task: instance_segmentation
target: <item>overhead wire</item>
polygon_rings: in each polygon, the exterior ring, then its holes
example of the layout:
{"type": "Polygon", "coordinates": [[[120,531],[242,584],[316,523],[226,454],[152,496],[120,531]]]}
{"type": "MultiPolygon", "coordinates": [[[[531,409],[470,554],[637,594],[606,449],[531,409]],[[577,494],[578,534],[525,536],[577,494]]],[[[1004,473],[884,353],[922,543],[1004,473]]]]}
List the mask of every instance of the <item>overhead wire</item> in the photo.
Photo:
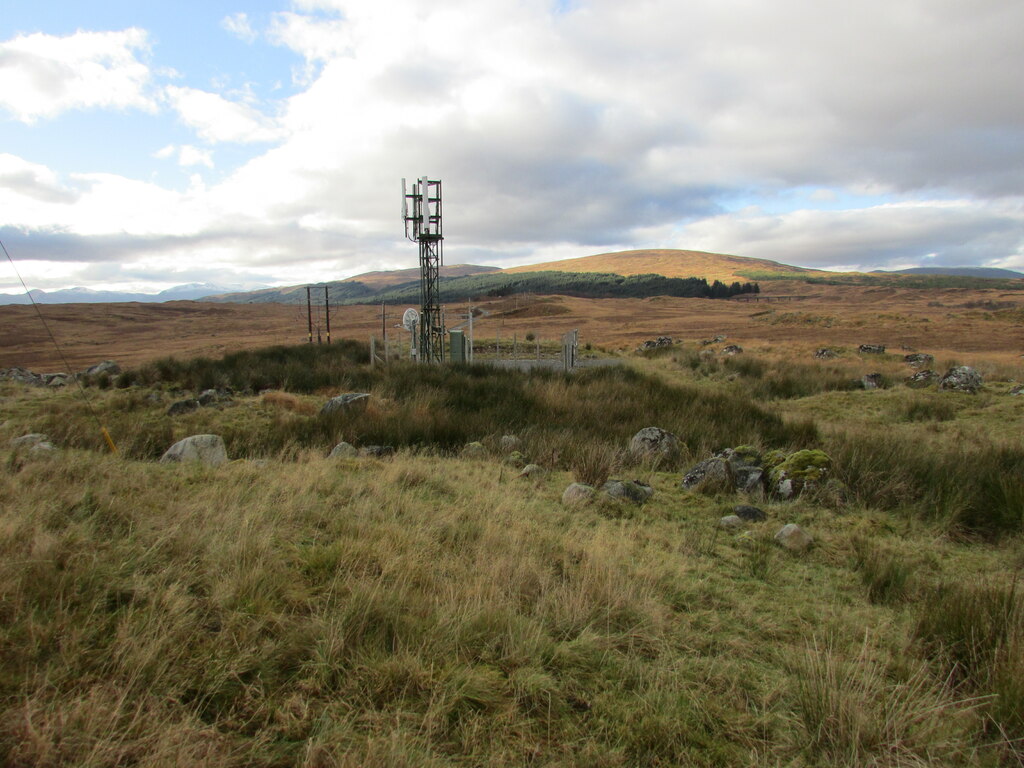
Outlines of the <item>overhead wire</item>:
{"type": "Polygon", "coordinates": [[[107,445],[113,454],[117,455],[119,453],[115,443],[106,428],[102,423],[79,377],[75,376],[65,355],[43,315],[37,303],[29,290],[14,261],[1,239],[0,246],[15,273],[46,332],[63,363],[65,370],[70,378],[74,380],[81,394],[89,412],[104,438],[107,445]]]}

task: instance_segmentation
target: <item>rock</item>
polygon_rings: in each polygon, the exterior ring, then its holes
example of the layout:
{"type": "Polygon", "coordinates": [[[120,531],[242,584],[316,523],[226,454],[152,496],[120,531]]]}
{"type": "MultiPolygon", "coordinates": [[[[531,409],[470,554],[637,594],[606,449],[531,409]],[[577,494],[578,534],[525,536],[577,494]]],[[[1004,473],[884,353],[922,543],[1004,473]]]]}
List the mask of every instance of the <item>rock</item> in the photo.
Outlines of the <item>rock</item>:
{"type": "Polygon", "coordinates": [[[766,515],[764,511],[757,507],[749,505],[736,505],[733,509],[733,514],[742,520],[750,522],[759,522],[766,520],[766,515]]]}
{"type": "Polygon", "coordinates": [[[861,379],[861,385],[866,390],[870,390],[880,388],[883,382],[883,378],[881,373],[870,373],[864,375],[861,379]]]}
{"type": "Polygon", "coordinates": [[[664,336],[660,336],[653,340],[647,340],[642,343],[639,348],[640,351],[644,351],[659,348],[670,347],[675,343],[671,337],[664,336]]]}
{"type": "Polygon", "coordinates": [[[939,380],[938,389],[942,391],[954,391],[975,394],[980,390],[983,382],[981,374],[976,370],[968,366],[958,366],[952,368],[939,380]]]}
{"type": "Polygon", "coordinates": [[[45,382],[41,376],[21,367],[12,367],[6,369],[0,370],[0,380],[13,381],[32,386],[43,386],[45,382]]]}
{"type": "Polygon", "coordinates": [[[461,452],[461,456],[469,458],[479,458],[486,455],[486,450],[483,444],[477,441],[466,443],[461,452]]]}
{"type": "Polygon", "coordinates": [[[884,354],[886,350],[885,345],[867,344],[863,344],[859,346],[859,352],[863,354],[884,354]]]}
{"type": "Polygon", "coordinates": [[[40,433],[30,433],[17,438],[13,438],[9,442],[10,447],[16,450],[22,449],[33,453],[54,451],[56,449],[47,435],[40,433]]]}
{"type": "Polygon", "coordinates": [[[734,449],[726,449],[699,463],[688,471],[684,476],[681,484],[683,488],[697,488],[706,492],[724,491],[728,492],[737,491],[753,494],[757,494],[763,491],[764,472],[761,458],[755,449],[745,446],[741,446],[734,449]]]}
{"type": "Polygon", "coordinates": [[[933,370],[926,369],[915,373],[905,379],[905,383],[908,387],[915,388],[921,388],[929,386],[939,379],[939,375],[933,370]]]}
{"type": "Polygon", "coordinates": [[[730,515],[721,518],[718,524],[719,528],[726,529],[735,529],[743,527],[744,522],[738,515],[730,515]]]}
{"type": "Polygon", "coordinates": [[[357,412],[364,410],[369,402],[370,395],[367,393],[346,393],[333,398],[326,403],[321,409],[319,413],[320,416],[327,416],[346,411],[357,412]]]}
{"type": "Polygon", "coordinates": [[[680,448],[680,441],[676,435],[658,427],[646,427],[637,432],[630,441],[629,450],[635,456],[641,456],[673,458],[678,455],[680,448]]]}
{"type": "Polygon", "coordinates": [[[786,525],[777,532],[774,538],[776,542],[786,549],[794,552],[806,550],[813,544],[813,538],[797,525],[792,523],[786,525]]]}
{"type": "Polygon", "coordinates": [[[717,454],[700,462],[689,470],[684,476],[680,486],[687,489],[700,488],[711,490],[732,490],[733,486],[731,473],[726,459],[721,454],[717,454]]]}
{"type": "Polygon", "coordinates": [[[611,498],[627,500],[637,504],[642,504],[649,500],[653,494],[653,490],[650,486],[638,481],[630,481],[610,480],[603,485],[601,490],[611,498]]]}
{"type": "Polygon", "coordinates": [[[1024,393],[1024,385],[1018,385],[1009,390],[1009,395],[1014,396],[1018,396],[1024,393]]]}
{"type": "Polygon", "coordinates": [[[174,402],[167,410],[167,415],[172,417],[192,412],[198,409],[199,405],[198,400],[190,399],[174,402]]]}
{"type": "Polygon", "coordinates": [[[209,406],[219,402],[220,396],[216,389],[206,389],[198,396],[197,401],[199,406],[209,406]]]}
{"type": "Polygon", "coordinates": [[[43,377],[47,386],[54,388],[58,388],[66,386],[73,380],[68,374],[58,373],[54,374],[44,374],[43,377]]]}
{"type": "Polygon", "coordinates": [[[359,455],[364,457],[385,458],[393,456],[395,452],[394,447],[389,445],[370,445],[359,449],[359,455]]]}
{"type": "Polygon", "coordinates": [[[743,351],[742,347],[735,345],[728,345],[722,349],[722,354],[729,356],[733,356],[742,353],[743,351]]]}
{"type": "Polygon", "coordinates": [[[521,468],[525,466],[527,463],[526,457],[519,451],[514,451],[505,458],[505,463],[515,467],[521,468]]]}
{"type": "Polygon", "coordinates": [[[524,466],[517,476],[519,478],[523,478],[538,477],[546,473],[545,472],[544,468],[539,465],[530,463],[524,466]]]}
{"type": "Polygon", "coordinates": [[[824,481],[831,471],[832,459],[820,450],[809,450],[805,449],[791,454],[771,470],[770,477],[771,490],[782,499],[789,499],[798,496],[805,491],[817,487],[824,481]]]}
{"type": "Polygon", "coordinates": [[[592,499],[596,493],[596,489],[592,486],[582,483],[574,482],[569,485],[563,493],[561,499],[563,504],[569,506],[584,503],[592,499]]]}
{"type": "Polygon", "coordinates": [[[726,336],[722,335],[717,335],[710,339],[705,339],[700,342],[701,346],[708,346],[726,341],[726,336]]]}
{"type": "Polygon", "coordinates": [[[197,461],[212,466],[218,466],[228,461],[224,441],[219,435],[204,434],[191,436],[179,441],[170,447],[160,459],[160,463],[169,463],[197,461]]]}
{"type": "Polygon", "coordinates": [[[815,351],[814,356],[816,359],[829,360],[838,358],[839,354],[834,350],[830,348],[820,348],[815,351]]]}
{"type": "Polygon", "coordinates": [[[521,446],[522,442],[516,435],[503,435],[499,441],[499,447],[502,452],[510,452],[518,450],[521,446]]]}
{"type": "Polygon", "coordinates": [[[903,356],[904,361],[915,368],[920,368],[924,366],[929,366],[934,363],[934,356],[924,353],[914,353],[903,356]]]}
{"type": "Polygon", "coordinates": [[[114,361],[107,360],[86,369],[83,373],[90,376],[98,376],[105,373],[109,376],[120,374],[122,371],[121,367],[114,361]]]}
{"type": "Polygon", "coordinates": [[[339,442],[332,450],[329,455],[329,458],[355,458],[358,454],[357,448],[346,442],[339,442]]]}

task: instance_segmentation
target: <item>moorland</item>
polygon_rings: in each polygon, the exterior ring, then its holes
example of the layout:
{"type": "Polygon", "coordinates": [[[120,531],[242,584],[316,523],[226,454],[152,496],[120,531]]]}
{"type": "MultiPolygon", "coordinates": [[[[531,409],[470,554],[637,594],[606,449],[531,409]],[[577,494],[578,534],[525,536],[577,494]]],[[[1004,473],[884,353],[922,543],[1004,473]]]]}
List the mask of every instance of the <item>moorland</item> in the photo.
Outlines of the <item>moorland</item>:
{"type": "MultiPolygon", "coordinates": [[[[5,765],[443,766],[1017,765],[1024,737],[1024,465],[1021,327],[1024,293],[1000,287],[911,286],[896,280],[868,284],[767,280],[756,300],[511,296],[478,302],[478,365],[418,367],[400,359],[371,367],[367,337],[380,331],[380,306],[339,307],[331,346],[305,344],[305,314],[293,306],[202,304],[42,307],[74,368],[114,358],[123,372],[84,379],[84,392],[0,382],[0,446],[26,433],[46,433],[55,450],[4,447],[0,481],[0,759],[5,765]],[[618,364],[568,373],[491,367],[495,338],[552,340],[578,327],[584,353],[618,364]],[[688,470],[727,447],[759,458],[767,480],[742,490],[721,481],[681,485],[688,470]],[[936,372],[970,364],[985,381],[976,394],[911,386],[910,352],[931,353],[936,372]],[[222,435],[228,463],[160,463],[162,452],[184,436],[222,435]],[[794,456],[813,456],[817,473],[788,499],[771,479],[794,456]],[[579,502],[562,498],[573,481],[599,489],[612,479],[653,491],[639,502],[598,492],[579,502]],[[678,447],[662,456],[629,451],[631,436],[652,425],[677,435],[678,447]],[[369,393],[364,407],[322,416],[322,405],[344,391],[369,393]],[[793,551],[775,541],[783,525],[798,524],[814,541],[793,551]],[[759,508],[766,519],[721,525],[740,503],[759,508]],[[170,405],[210,390],[208,404],[170,416],[170,405]],[[673,343],[639,352],[640,342],[660,335],[673,343]],[[328,456],[342,440],[355,449],[346,457],[328,456]],[[887,345],[882,354],[859,351],[860,344],[887,345]],[[111,455],[99,427],[119,446],[111,455]]],[[[0,365],[55,371],[61,364],[27,307],[1,307],[0,365]]]]}

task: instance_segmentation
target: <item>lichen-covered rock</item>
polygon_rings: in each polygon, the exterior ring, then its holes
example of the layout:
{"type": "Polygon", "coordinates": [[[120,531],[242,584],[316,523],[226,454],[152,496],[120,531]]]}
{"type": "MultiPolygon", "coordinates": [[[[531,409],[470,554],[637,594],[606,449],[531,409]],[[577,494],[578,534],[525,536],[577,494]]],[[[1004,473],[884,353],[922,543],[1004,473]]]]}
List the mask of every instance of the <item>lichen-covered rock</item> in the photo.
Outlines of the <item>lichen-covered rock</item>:
{"type": "Polygon", "coordinates": [[[486,449],[483,444],[477,441],[476,441],[465,444],[461,452],[461,456],[468,458],[480,458],[486,455],[486,449]]]}
{"type": "Polygon", "coordinates": [[[766,520],[766,515],[764,511],[757,507],[749,505],[736,505],[733,509],[733,514],[744,521],[753,522],[759,522],[766,520]]]}
{"type": "Polygon", "coordinates": [[[358,452],[356,448],[347,442],[341,441],[332,450],[329,455],[329,458],[354,458],[358,456],[358,452]]]}
{"type": "Polygon", "coordinates": [[[574,482],[569,485],[562,494],[561,500],[564,505],[571,506],[584,503],[592,499],[595,495],[597,491],[594,487],[583,483],[574,482]]]}
{"type": "Polygon", "coordinates": [[[722,451],[696,465],[685,474],[681,484],[683,488],[694,489],[710,493],[721,491],[730,492],[737,491],[750,494],[759,494],[763,491],[764,475],[763,461],[758,451],[750,446],[740,446],[722,451]]]}
{"type": "Polygon", "coordinates": [[[732,478],[727,459],[718,454],[700,462],[689,470],[683,477],[681,484],[683,488],[713,491],[722,490],[733,490],[732,478]]]}
{"type": "Polygon", "coordinates": [[[861,379],[861,385],[866,390],[873,390],[881,387],[883,382],[883,378],[881,373],[870,373],[864,375],[861,379]]]}
{"type": "Polygon", "coordinates": [[[524,454],[517,450],[511,452],[504,460],[505,463],[513,467],[522,468],[528,463],[524,454]]]}
{"type": "Polygon", "coordinates": [[[732,356],[743,353],[743,348],[737,345],[733,344],[734,345],[728,345],[722,349],[722,354],[728,356],[732,356]]]}
{"type": "Polygon", "coordinates": [[[217,466],[227,462],[226,448],[223,440],[219,435],[207,434],[190,436],[179,441],[170,447],[160,459],[161,463],[189,462],[194,461],[213,466],[217,466]]]}
{"type": "Polygon", "coordinates": [[[939,380],[938,389],[942,391],[953,391],[974,394],[981,389],[983,381],[981,374],[974,368],[967,366],[958,366],[949,369],[945,375],[939,380]]]}
{"type": "Polygon", "coordinates": [[[114,361],[107,360],[101,362],[86,369],[83,373],[89,376],[98,376],[102,374],[106,374],[112,376],[122,373],[121,367],[114,361]]]}
{"type": "Polygon", "coordinates": [[[708,346],[726,341],[726,336],[722,335],[717,335],[710,339],[705,339],[700,342],[701,346],[708,346]]]}
{"type": "Polygon", "coordinates": [[[41,453],[50,452],[56,450],[50,439],[47,435],[40,433],[31,433],[10,440],[8,445],[16,450],[26,450],[32,453],[41,453]]]}
{"type": "Polygon", "coordinates": [[[661,428],[652,426],[641,429],[632,437],[629,447],[630,452],[635,456],[674,458],[678,455],[680,448],[680,441],[676,435],[661,428]]]}
{"type": "Polygon", "coordinates": [[[935,371],[928,369],[918,371],[905,379],[905,383],[908,387],[915,388],[924,388],[930,386],[939,379],[939,375],[935,371]]]}
{"type": "Polygon", "coordinates": [[[642,504],[649,500],[653,494],[653,489],[649,485],[636,481],[610,480],[603,485],[601,490],[611,498],[627,500],[637,504],[642,504]]]}
{"type": "Polygon", "coordinates": [[[934,363],[934,356],[926,353],[912,353],[904,356],[904,361],[915,368],[920,368],[925,366],[929,366],[934,363]]]}
{"type": "Polygon", "coordinates": [[[665,336],[660,336],[653,340],[647,340],[642,343],[638,349],[641,351],[668,347],[672,346],[674,342],[672,338],[665,336]]]}
{"type": "Polygon", "coordinates": [[[813,543],[813,538],[799,526],[791,523],[786,525],[775,534],[775,540],[778,544],[788,550],[795,552],[803,551],[809,548],[813,543]]]}
{"type": "Polygon", "coordinates": [[[1024,385],[1018,385],[1009,390],[1009,395],[1014,396],[1018,396],[1024,393],[1024,385]]]}
{"type": "Polygon", "coordinates": [[[772,469],[769,476],[772,491],[782,499],[789,499],[798,496],[805,491],[816,487],[825,481],[832,468],[832,459],[822,451],[814,449],[805,449],[793,453],[772,469]]]}
{"type": "Polygon", "coordinates": [[[344,412],[357,412],[365,409],[368,404],[370,396],[368,393],[347,393],[335,397],[329,400],[320,410],[320,416],[328,416],[344,412]]]}
{"type": "Polygon", "coordinates": [[[533,477],[535,478],[543,475],[546,471],[540,465],[534,464],[526,464],[521,470],[517,476],[519,478],[529,478],[533,477]]]}
{"type": "Polygon", "coordinates": [[[521,447],[522,443],[521,439],[514,435],[508,434],[502,436],[499,441],[499,447],[502,452],[510,452],[518,450],[521,447]]]}
{"type": "Polygon", "coordinates": [[[0,381],[4,380],[17,382],[32,386],[44,386],[43,377],[27,369],[15,366],[10,368],[0,370],[0,381]]]}
{"type": "Polygon", "coordinates": [[[884,354],[886,350],[885,345],[871,344],[861,344],[858,349],[861,354],[884,354]]]}
{"type": "Polygon", "coordinates": [[[839,353],[830,348],[818,348],[814,354],[815,359],[828,360],[839,358],[839,353]]]}

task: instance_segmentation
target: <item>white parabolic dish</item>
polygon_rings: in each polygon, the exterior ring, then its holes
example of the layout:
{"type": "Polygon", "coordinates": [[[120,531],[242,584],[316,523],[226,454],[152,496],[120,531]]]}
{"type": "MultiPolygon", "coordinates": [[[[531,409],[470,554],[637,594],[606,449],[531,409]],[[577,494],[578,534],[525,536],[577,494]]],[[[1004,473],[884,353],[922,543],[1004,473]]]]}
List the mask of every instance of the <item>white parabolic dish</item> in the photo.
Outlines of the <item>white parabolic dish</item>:
{"type": "Polygon", "coordinates": [[[402,319],[402,326],[407,330],[411,332],[419,321],[419,312],[413,308],[409,308],[404,313],[402,319]]]}

